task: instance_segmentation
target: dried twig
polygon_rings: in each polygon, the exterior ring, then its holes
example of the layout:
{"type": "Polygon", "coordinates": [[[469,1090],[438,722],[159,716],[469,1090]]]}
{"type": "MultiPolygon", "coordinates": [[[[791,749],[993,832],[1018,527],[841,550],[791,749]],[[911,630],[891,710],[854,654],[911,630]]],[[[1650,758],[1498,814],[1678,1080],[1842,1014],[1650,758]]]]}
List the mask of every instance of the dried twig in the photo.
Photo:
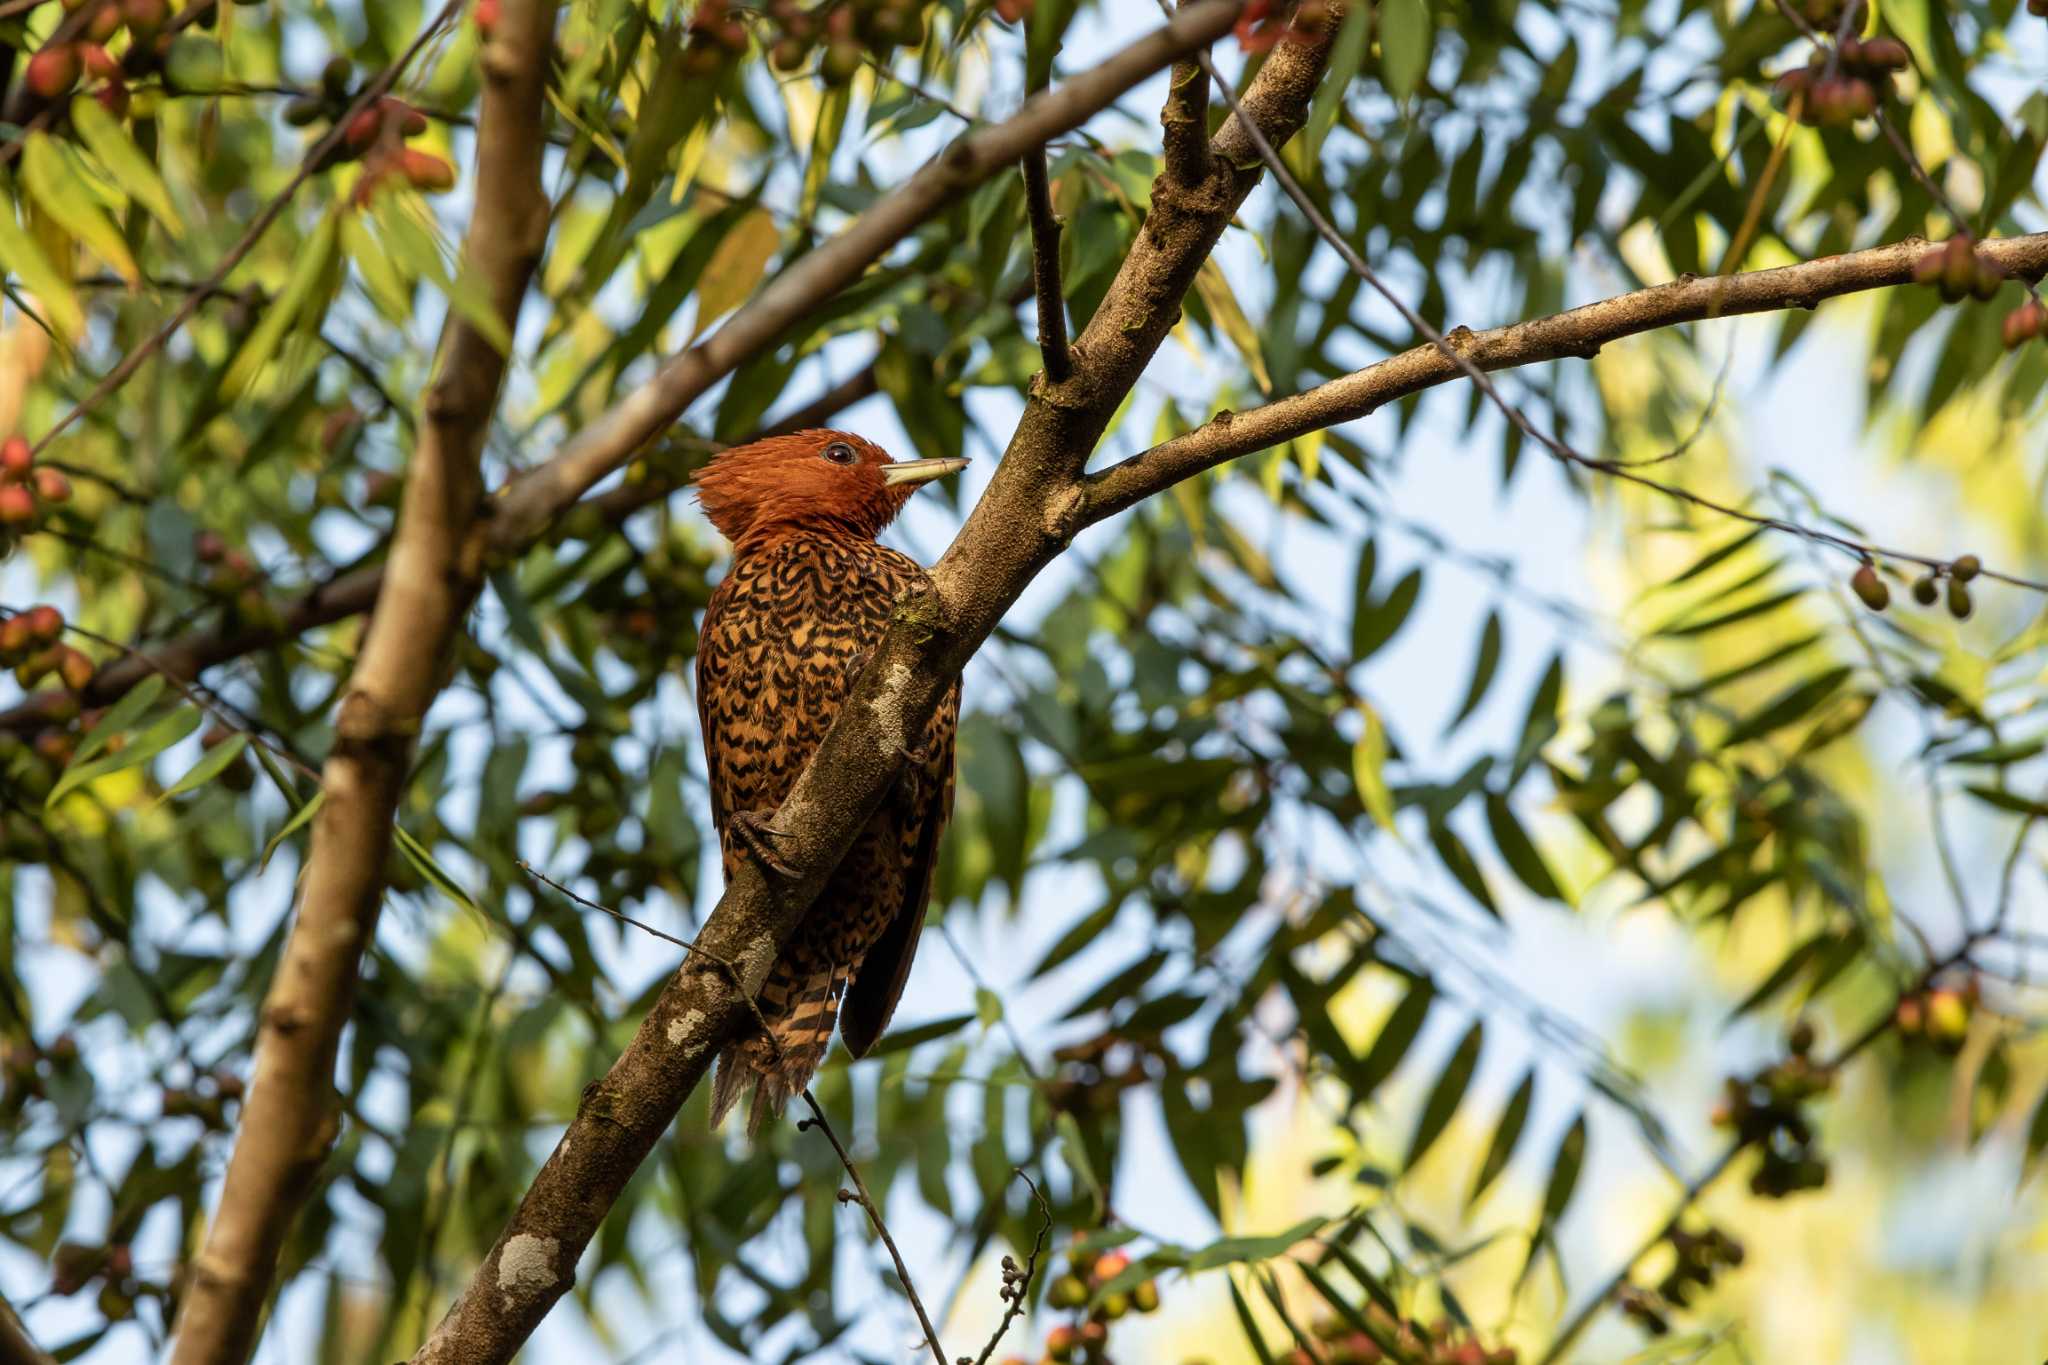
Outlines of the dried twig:
{"type": "Polygon", "coordinates": [[[890,1255],[899,1279],[920,1323],[937,1365],[948,1365],[943,1349],[902,1257],[877,1205],[868,1190],[861,1175],[810,1090],[805,1088],[802,1097],[814,1117],[798,1121],[799,1131],[815,1127],[823,1132],[842,1164],[854,1186],[854,1191],[840,1190],[837,1198],[843,1203],[857,1203],[863,1208],[890,1255]]]}
{"type": "Polygon", "coordinates": [[[1013,1168],[1014,1174],[1025,1181],[1041,1211],[1042,1219],[1025,1266],[1020,1275],[1013,1259],[1006,1255],[1003,1260],[1005,1282],[1003,1296],[1008,1306],[993,1334],[973,1364],[986,1365],[1013,1321],[1025,1310],[1038,1261],[1053,1223],[1052,1212],[1041,1190],[1022,1167],[1013,1168]]]}

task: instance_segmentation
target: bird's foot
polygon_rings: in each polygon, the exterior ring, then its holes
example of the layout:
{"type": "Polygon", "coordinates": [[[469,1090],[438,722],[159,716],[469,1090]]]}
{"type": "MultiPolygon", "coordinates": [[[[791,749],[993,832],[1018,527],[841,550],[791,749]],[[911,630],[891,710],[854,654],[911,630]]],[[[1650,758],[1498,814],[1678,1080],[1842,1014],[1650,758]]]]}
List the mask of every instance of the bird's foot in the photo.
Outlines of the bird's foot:
{"type": "Polygon", "coordinates": [[[733,832],[767,871],[785,880],[795,880],[799,872],[778,855],[772,846],[773,839],[787,836],[788,832],[777,828],[771,823],[774,811],[737,811],[731,818],[730,827],[733,832]]]}
{"type": "Polygon", "coordinates": [[[931,746],[927,745],[919,747],[901,747],[899,751],[907,764],[913,767],[924,767],[929,765],[933,756],[931,746]]]}

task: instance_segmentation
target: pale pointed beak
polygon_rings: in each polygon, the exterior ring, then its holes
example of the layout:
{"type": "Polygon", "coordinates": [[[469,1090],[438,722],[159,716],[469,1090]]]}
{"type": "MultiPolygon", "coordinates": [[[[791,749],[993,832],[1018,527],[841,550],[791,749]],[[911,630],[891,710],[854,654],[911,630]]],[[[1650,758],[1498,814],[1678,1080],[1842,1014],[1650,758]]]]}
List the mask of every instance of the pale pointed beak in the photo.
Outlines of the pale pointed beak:
{"type": "Polygon", "coordinates": [[[962,456],[891,462],[882,469],[882,479],[885,486],[908,485],[920,485],[952,474],[966,467],[971,462],[962,456]]]}

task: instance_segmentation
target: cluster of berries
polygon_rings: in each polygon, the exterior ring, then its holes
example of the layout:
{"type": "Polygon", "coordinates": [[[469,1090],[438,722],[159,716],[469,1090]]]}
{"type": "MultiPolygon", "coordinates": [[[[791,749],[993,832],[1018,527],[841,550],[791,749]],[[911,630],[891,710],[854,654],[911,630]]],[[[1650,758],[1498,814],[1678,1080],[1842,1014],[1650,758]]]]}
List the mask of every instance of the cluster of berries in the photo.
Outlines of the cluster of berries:
{"type": "Polygon", "coordinates": [[[1362,1310],[1374,1330],[1369,1332],[1339,1319],[1321,1320],[1310,1329],[1321,1345],[1318,1352],[1299,1347],[1279,1358],[1284,1365],[1359,1365],[1394,1360],[1422,1365],[1515,1365],[1518,1353],[1511,1347],[1488,1349],[1475,1335],[1444,1319],[1428,1324],[1398,1319],[1374,1302],[1362,1310]],[[1380,1341],[1392,1342],[1396,1353],[1390,1356],[1380,1341]]]}
{"type": "MultiPolygon", "coordinates": [[[[822,49],[817,68],[818,77],[829,86],[843,85],[855,75],[866,56],[885,64],[897,47],[918,47],[925,39],[924,6],[917,0],[830,0],[807,8],[800,0],[768,0],[763,12],[777,35],[768,47],[771,64],[779,71],[793,73],[807,66],[815,49],[822,49]]],[[[744,51],[746,31],[737,21],[724,16],[726,5],[706,0],[697,21],[701,31],[708,24],[710,59],[744,51]]]]}
{"type": "Polygon", "coordinates": [[[1844,36],[1832,50],[1815,50],[1807,67],[1786,73],[1776,83],[1776,95],[1790,108],[1796,101],[1799,121],[1814,127],[1843,127],[1874,114],[1880,102],[1890,95],[1892,75],[1911,66],[1910,51],[1895,38],[1881,36],[1865,39],[1844,36]]]}
{"type": "MultiPolygon", "coordinates": [[[[352,203],[364,205],[378,186],[395,178],[423,192],[438,193],[452,189],[456,179],[453,165],[437,155],[404,145],[405,140],[427,132],[427,116],[404,101],[387,95],[349,116],[341,138],[322,159],[321,169],[360,159],[365,168],[352,193],[352,203]]],[[[358,92],[354,71],[347,58],[336,56],[323,67],[319,93],[297,96],[286,105],[283,117],[294,127],[330,124],[346,115],[358,92]]]]}
{"type": "Polygon", "coordinates": [[[1960,233],[1921,255],[1914,264],[1913,277],[1915,283],[1938,289],[1944,302],[1955,303],[1969,296],[1985,302],[1994,297],[2006,279],[2005,271],[1993,261],[1977,252],[1973,238],[1968,233],[1960,233]]]}
{"type": "MultiPolygon", "coordinates": [[[[1914,580],[1911,589],[1914,600],[1922,606],[1932,606],[1943,594],[1941,583],[1945,577],[1947,609],[1956,620],[1966,620],[1973,614],[1974,604],[1968,586],[1982,571],[1981,561],[1975,554],[1965,554],[1946,564],[1929,568],[1914,580]]],[[[1872,611],[1884,611],[1890,603],[1890,590],[1872,562],[1866,561],[1851,578],[1851,588],[1862,603],[1872,611]]]]}
{"type": "Polygon", "coordinates": [[[59,642],[65,623],[57,608],[44,604],[16,614],[0,622],[0,666],[13,666],[15,679],[24,688],[31,688],[54,673],[73,694],[84,691],[95,671],[89,656],[59,642]]]}
{"type": "Polygon", "coordinates": [[[1931,987],[1902,998],[1895,1010],[1894,1021],[1901,1035],[1909,1039],[1923,1040],[1942,1052],[1953,1054],[1960,1051],[1968,1035],[1973,1012],[1980,999],[1980,989],[1975,977],[1968,977],[1961,984],[1931,987]]]}
{"type": "Polygon", "coordinates": [[[63,0],[67,12],[90,9],[82,29],[66,24],[73,36],[68,41],[47,43],[30,58],[23,76],[28,87],[40,99],[54,102],[71,93],[85,79],[92,81],[94,97],[116,118],[126,114],[129,101],[126,64],[109,53],[106,45],[125,29],[130,37],[130,54],[142,58],[138,65],[159,66],[169,50],[171,35],[165,31],[172,14],[168,0],[63,0]]]}
{"type": "Polygon", "coordinates": [[[1803,1020],[1794,1027],[1789,1040],[1790,1056],[1746,1078],[1727,1077],[1723,1097],[1711,1114],[1714,1125],[1732,1130],[1741,1144],[1760,1148],[1761,1160],[1749,1183],[1753,1194],[1774,1199],[1825,1184],[1828,1166],[1819,1155],[1812,1126],[1801,1106],[1831,1089],[1833,1071],[1809,1057],[1814,1038],[1812,1026],[1803,1020]]]}
{"type": "Polygon", "coordinates": [[[31,445],[17,434],[0,443],[0,555],[10,548],[14,538],[36,524],[48,508],[70,502],[72,489],[67,477],[57,469],[37,466],[31,445]]]}
{"type": "Polygon", "coordinates": [[[1624,1282],[1614,1293],[1620,1310],[1654,1336],[1669,1333],[1671,1313],[1686,1308],[1695,1291],[1708,1291],[1723,1270],[1740,1266],[1746,1257],[1743,1246],[1716,1227],[1698,1235],[1674,1228],[1667,1240],[1675,1255],[1673,1267],[1653,1289],[1624,1282]]]}
{"type": "Polygon", "coordinates": [[[282,621],[263,590],[264,575],[244,551],[229,546],[224,537],[215,531],[203,530],[195,534],[193,544],[195,560],[206,570],[204,581],[207,589],[221,598],[230,599],[230,609],[241,623],[260,628],[276,628],[282,621]]]}
{"type": "MultiPolygon", "coordinates": [[[[1087,1307],[1095,1292],[1124,1274],[1130,1267],[1129,1257],[1120,1251],[1101,1252],[1088,1246],[1085,1233],[1077,1232],[1066,1253],[1066,1268],[1048,1286],[1046,1302],[1051,1309],[1076,1313],[1078,1321],[1057,1325],[1048,1332],[1040,1365],[1066,1365],[1070,1362],[1083,1362],[1087,1365],[1108,1365],[1109,1324],[1133,1312],[1150,1314],[1159,1308],[1160,1296],[1156,1281],[1148,1278],[1127,1289],[1104,1294],[1092,1308],[1087,1307]]],[[[1005,1298],[1022,1292],[1023,1286],[1013,1261],[1005,1257],[1005,1298]]],[[[1007,1357],[1002,1365],[1031,1365],[1023,1357],[1007,1357]]]]}

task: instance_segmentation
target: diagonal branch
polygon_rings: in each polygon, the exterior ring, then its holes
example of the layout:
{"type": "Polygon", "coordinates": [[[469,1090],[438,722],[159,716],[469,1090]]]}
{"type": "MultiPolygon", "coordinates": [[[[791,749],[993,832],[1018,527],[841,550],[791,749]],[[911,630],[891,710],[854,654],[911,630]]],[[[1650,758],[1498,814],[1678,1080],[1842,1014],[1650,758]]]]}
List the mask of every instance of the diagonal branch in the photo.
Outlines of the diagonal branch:
{"type": "Polygon", "coordinates": [[[1033,96],[1010,120],[961,135],[899,187],[884,196],[840,235],[794,262],[707,339],[664,364],[646,384],[587,426],[548,462],[503,490],[497,504],[503,535],[525,545],[595,483],[625,464],[631,456],[741,361],[772,346],[784,331],[815,308],[818,300],[836,295],[907,235],[966,191],[1049,140],[1074,129],[1147,76],[1226,31],[1241,6],[1233,0],[1200,0],[1166,24],[1055,90],[1033,96]]]}
{"type": "MultiPolygon", "coordinates": [[[[1461,361],[1485,373],[1573,357],[1589,359],[1610,342],[1670,326],[1721,316],[1814,307],[1826,298],[1911,283],[1913,263],[1928,249],[1924,240],[1913,240],[1771,269],[1714,277],[1690,277],[1606,299],[1555,315],[1477,332],[1457,327],[1444,338],[1459,359],[1448,358],[1436,343],[1426,343],[1304,392],[1240,413],[1222,413],[1200,427],[1088,476],[1085,524],[1093,524],[1200,472],[1309,433],[1367,416],[1383,405],[1465,376],[1461,361]]],[[[2032,281],[2048,271],[2048,232],[1980,243],[1978,252],[2014,276],[2032,281]]]]}
{"type": "Polygon", "coordinates": [[[4,1298],[0,1298],[0,1365],[55,1365],[54,1358],[42,1350],[28,1334],[15,1309],[4,1298]]]}
{"type": "MultiPolygon", "coordinates": [[[[576,1264],[597,1226],[735,1030],[795,925],[893,782],[943,692],[1035,573],[1064,548],[1081,505],[1076,480],[1092,447],[1168,331],[1199,266],[1261,173],[1235,120],[1217,134],[1212,175],[1198,188],[1156,184],[1151,217],[1075,350],[1075,373],[1062,385],[1039,383],[992,483],[925,587],[897,604],[891,626],[775,818],[779,853],[797,874],[771,882],[753,860],[742,861],[695,941],[701,953],[736,966],[746,993],[735,992],[723,973],[691,960],[669,979],[619,1060],[586,1090],[579,1111],[461,1297],[413,1360],[415,1365],[504,1365],[574,1280],[576,1264]]],[[[1247,91],[1245,108],[1269,137],[1284,140],[1300,128],[1327,58],[1329,33],[1276,52],[1247,91]]]]}
{"type": "MultiPolygon", "coordinates": [[[[320,780],[325,800],[314,828],[297,914],[262,1007],[250,1087],[219,1202],[178,1320],[173,1365],[232,1365],[249,1357],[275,1277],[280,1248],[340,1129],[333,1077],[340,1034],[350,1015],[361,955],[374,936],[394,820],[424,715],[440,689],[454,641],[483,579],[486,509],[480,459],[507,360],[484,333],[454,314],[443,331],[439,368],[429,388],[390,560],[360,658],[338,712],[335,739],[320,780]]],[[[546,238],[549,207],[540,182],[545,87],[555,22],[552,0],[510,0],[480,56],[485,91],[477,145],[476,207],[464,250],[505,329],[512,331],[546,238]]]]}

